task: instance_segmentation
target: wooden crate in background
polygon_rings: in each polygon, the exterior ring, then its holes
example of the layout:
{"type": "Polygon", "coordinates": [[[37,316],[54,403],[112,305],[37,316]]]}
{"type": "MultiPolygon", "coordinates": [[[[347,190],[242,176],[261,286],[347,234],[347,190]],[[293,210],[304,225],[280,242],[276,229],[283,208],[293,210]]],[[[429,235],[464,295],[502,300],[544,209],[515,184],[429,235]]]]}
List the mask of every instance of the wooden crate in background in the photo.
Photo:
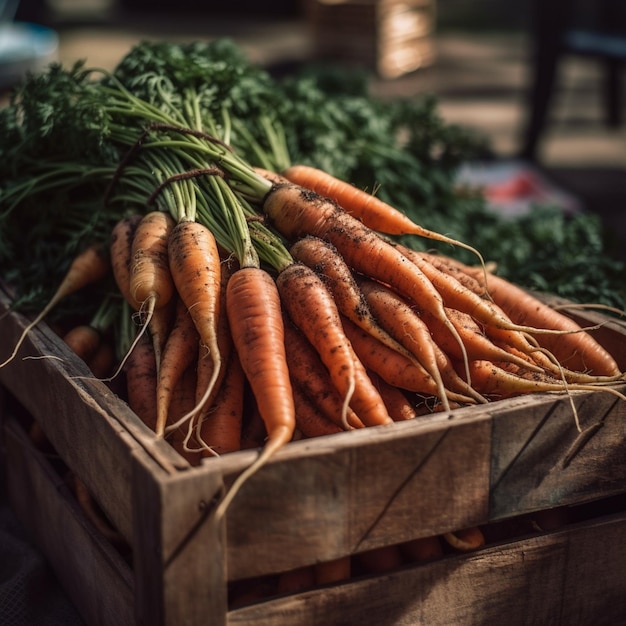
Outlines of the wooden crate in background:
{"type": "Polygon", "coordinates": [[[314,55],[320,60],[364,67],[374,71],[383,78],[395,78],[433,64],[435,57],[434,33],[436,21],[436,0],[309,0],[307,7],[307,17],[310,27],[314,55]]]}

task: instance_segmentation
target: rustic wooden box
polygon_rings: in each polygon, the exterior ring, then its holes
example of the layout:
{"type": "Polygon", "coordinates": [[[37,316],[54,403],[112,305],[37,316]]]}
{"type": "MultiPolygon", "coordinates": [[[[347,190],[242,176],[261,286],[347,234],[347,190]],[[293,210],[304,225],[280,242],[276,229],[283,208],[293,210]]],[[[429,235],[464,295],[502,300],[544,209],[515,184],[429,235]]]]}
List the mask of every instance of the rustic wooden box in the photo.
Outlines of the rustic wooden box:
{"type": "MultiPolygon", "coordinates": [[[[571,506],[626,494],[626,403],[602,391],[574,393],[583,432],[576,431],[568,399],[546,393],[386,426],[290,444],[240,490],[222,525],[216,525],[211,514],[217,498],[257,453],[247,450],[207,460],[201,467],[190,467],[168,444],[157,440],[120,399],[99,382],[82,378],[85,368],[44,325],[30,335],[16,360],[0,371],[0,381],[5,392],[39,422],[65,465],[83,480],[132,549],[128,558],[120,554],[86,521],[65,484],[5,409],[3,416],[3,438],[9,490],[16,513],[28,525],[85,619],[91,624],[269,624],[284,625],[343,624],[482,624],[486,623],[619,624],[626,614],[623,584],[626,573],[626,514],[622,511],[557,530],[493,544],[473,553],[455,555],[378,576],[367,576],[339,584],[228,610],[228,582],[260,577],[378,547],[561,506],[571,506]],[[62,359],[23,360],[21,356],[53,353],[62,359]]],[[[597,334],[626,368],[626,332],[608,324],[597,334]]],[[[0,350],[9,352],[25,323],[19,315],[3,318],[0,350]]]]}
{"type": "Polygon", "coordinates": [[[374,71],[384,78],[395,78],[433,64],[435,57],[435,49],[433,35],[436,19],[435,11],[436,5],[435,0],[309,0],[307,7],[307,18],[309,23],[314,54],[319,59],[347,64],[363,66],[374,71]]]}

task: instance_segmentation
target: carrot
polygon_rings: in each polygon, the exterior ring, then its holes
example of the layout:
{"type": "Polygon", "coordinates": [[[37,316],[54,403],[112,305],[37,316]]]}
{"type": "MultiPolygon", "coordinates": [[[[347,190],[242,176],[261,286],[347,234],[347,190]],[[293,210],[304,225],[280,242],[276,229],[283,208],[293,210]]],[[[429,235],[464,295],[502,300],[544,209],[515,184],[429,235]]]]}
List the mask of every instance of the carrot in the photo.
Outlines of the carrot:
{"type": "MultiPolygon", "coordinates": [[[[510,361],[537,371],[542,371],[540,367],[536,365],[531,361],[501,347],[491,341],[483,332],[481,328],[468,314],[446,307],[446,311],[449,318],[456,328],[463,341],[470,359],[482,359],[494,361],[510,361]]],[[[462,354],[453,338],[436,317],[431,315],[428,310],[423,310],[422,318],[431,332],[435,341],[446,353],[457,359],[462,359],[462,354]]]]}
{"type": "MultiPolygon", "coordinates": [[[[227,369],[233,350],[233,344],[226,312],[226,292],[229,279],[233,272],[233,265],[229,262],[222,262],[220,274],[220,284],[219,301],[217,305],[219,312],[216,328],[217,337],[216,339],[221,361],[225,366],[219,368],[216,378],[214,380],[215,364],[210,354],[203,350],[198,354],[196,400],[198,410],[195,418],[196,422],[197,438],[200,444],[204,446],[203,439],[199,431],[200,425],[210,410],[216,398],[219,393],[227,375],[227,369]],[[212,391],[206,397],[206,389],[212,386],[212,391]]],[[[212,454],[217,454],[206,445],[205,452],[212,454]]]]}
{"type": "Polygon", "coordinates": [[[60,284],[49,301],[36,317],[26,325],[12,352],[4,362],[0,363],[2,368],[15,358],[22,344],[29,332],[39,324],[63,299],[85,287],[102,279],[110,272],[110,259],[105,247],[98,243],[90,246],[78,253],[71,263],[69,268],[60,284]]]}
{"type": "MultiPolygon", "coordinates": [[[[337,425],[343,427],[342,419],[343,401],[338,389],[332,384],[329,374],[317,352],[302,333],[294,325],[288,317],[284,322],[286,355],[292,386],[299,389],[316,406],[319,413],[337,425]]],[[[361,428],[365,426],[352,409],[348,406],[346,418],[349,426],[353,428],[361,428]]]]}
{"type": "Polygon", "coordinates": [[[132,255],[132,245],[137,227],[143,216],[140,214],[131,214],[120,219],[114,226],[112,230],[109,247],[113,276],[119,291],[134,311],[138,311],[141,305],[131,296],[130,287],[130,267],[132,255]]]}
{"type": "Polygon", "coordinates": [[[483,393],[503,398],[533,392],[565,392],[579,390],[586,390],[603,391],[611,393],[622,399],[626,400],[625,396],[615,389],[607,386],[574,383],[570,384],[547,375],[534,372],[524,372],[520,370],[513,372],[505,368],[511,368],[511,364],[503,364],[480,360],[470,362],[470,368],[475,381],[475,386],[483,393]]]}
{"type": "Polygon", "coordinates": [[[347,264],[336,248],[330,243],[317,237],[307,236],[295,242],[290,248],[290,252],[294,259],[303,263],[322,276],[326,285],[331,292],[337,305],[338,310],[346,317],[378,339],[383,343],[411,360],[415,359],[414,355],[403,345],[380,325],[370,309],[367,302],[347,264]]]}
{"type": "MultiPolygon", "coordinates": [[[[343,330],[339,313],[332,296],[318,275],[305,265],[298,263],[293,263],[279,274],[276,281],[283,305],[293,322],[304,334],[317,351],[329,372],[332,381],[344,399],[344,407],[352,407],[363,423],[367,426],[387,424],[392,422],[385,409],[380,396],[367,376],[365,369],[354,352],[343,330]]],[[[349,428],[346,411],[342,415],[342,421],[346,430],[349,428]]]]}
{"type": "Polygon", "coordinates": [[[175,291],[168,260],[168,240],[175,223],[169,214],[162,211],[152,211],[143,216],[136,229],[131,248],[130,281],[130,295],[134,301],[141,303],[141,307],[145,310],[146,319],[149,320],[154,309],[164,306],[171,298],[175,291]]]}
{"type": "Polygon", "coordinates": [[[315,235],[333,243],[352,269],[370,278],[392,287],[396,292],[422,307],[427,307],[440,316],[444,324],[448,326],[463,350],[463,345],[455,329],[446,316],[441,296],[421,270],[393,245],[384,240],[374,231],[368,228],[333,202],[303,188],[293,185],[274,185],[264,200],[263,209],[275,226],[286,238],[291,239],[308,234],[315,235]]]}
{"type": "Polygon", "coordinates": [[[284,346],[284,330],[280,297],[275,283],[271,276],[259,267],[245,266],[233,273],[228,283],[226,297],[226,308],[234,344],[247,380],[250,385],[267,432],[267,439],[257,459],[237,477],[216,510],[216,519],[221,518],[232,500],[245,481],[263,466],[273,454],[292,439],[295,429],[295,408],[284,346]]]}
{"type": "Polygon", "coordinates": [[[343,556],[332,560],[314,564],[315,574],[315,581],[316,585],[320,585],[339,582],[350,579],[352,573],[351,556],[343,556]]]}
{"type": "MultiPolygon", "coordinates": [[[[562,331],[572,331],[571,333],[555,335],[545,334],[539,338],[540,343],[558,358],[560,363],[573,370],[586,371],[599,375],[610,376],[619,376],[621,372],[614,358],[587,332],[583,332],[580,326],[570,318],[548,306],[529,293],[502,278],[490,273],[487,278],[489,292],[494,300],[516,324],[562,331]]],[[[473,275],[474,270],[467,268],[468,274],[473,275]]]]}
{"type": "Polygon", "coordinates": [[[445,409],[449,410],[446,390],[439,367],[431,334],[427,326],[411,307],[407,301],[384,285],[368,280],[360,281],[360,288],[372,313],[387,332],[406,348],[418,361],[431,376],[437,385],[437,394],[445,409]]]}
{"type": "Polygon", "coordinates": [[[368,372],[371,379],[380,394],[389,415],[395,421],[404,421],[414,419],[417,415],[415,408],[404,393],[399,388],[389,384],[379,376],[373,372],[368,372]]]}
{"type": "MultiPolygon", "coordinates": [[[[175,421],[181,416],[186,414],[192,409],[195,404],[196,374],[195,364],[191,362],[179,376],[171,397],[169,414],[168,416],[171,421],[175,421]]],[[[181,426],[169,434],[167,439],[175,450],[193,466],[199,465],[202,457],[193,433],[181,426]]]]}
{"type": "Polygon", "coordinates": [[[138,310],[143,330],[149,329],[155,349],[157,368],[160,367],[163,345],[167,336],[173,313],[171,302],[175,289],[169,269],[167,247],[168,237],[175,223],[170,214],[159,210],[146,213],[137,224],[131,246],[129,298],[129,304],[138,303],[138,310]]]}
{"type": "Polygon", "coordinates": [[[245,376],[237,353],[233,350],[226,364],[225,375],[214,402],[204,416],[199,429],[199,438],[203,444],[210,448],[211,452],[204,449],[202,455],[206,456],[211,453],[220,455],[241,449],[242,427],[244,404],[245,376]]]}
{"type": "Polygon", "coordinates": [[[281,573],[277,583],[277,594],[288,594],[297,593],[312,588],[315,584],[315,571],[313,566],[304,566],[296,569],[281,573]]]}
{"type": "Polygon", "coordinates": [[[304,165],[296,164],[282,172],[282,176],[291,182],[316,192],[320,195],[331,199],[338,204],[348,213],[360,220],[370,229],[392,235],[414,235],[450,244],[467,249],[476,254],[484,267],[484,262],[480,253],[474,248],[457,240],[427,229],[413,222],[407,215],[370,193],[317,168],[304,165]]]}
{"type": "Polygon", "coordinates": [[[100,345],[102,337],[100,331],[90,324],[81,324],[71,328],[63,337],[64,343],[80,358],[87,363],[94,356],[100,345]]]}
{"type": "Polygon", "coordinates": [[[156,424],[156,404],[157,370],[153,344],[147,336],[141,335],[129,354],[124,364],[124,369],[126,376],[126,387],[129,406],[148,427],[154,431],[156,424]]]}
{"type": "Polygon", "coordinates": [[[316,437],[338,433],[343,431],[343,428],[324,416],[317,408],[310,398],[306,396],[300,387],[294,386],[293,389],[294,400],[296,408],[296,423],[297,427],[304,436],[308,438],[316,437]]]}
{"type": "Polygon", "coordinates": [[[88,366],[95,378],[105,378],[109,376],[113,370],[116,358],[115,349],[110,340],[105,339],[101,341],[99,346],[87,362],[88,366]]]}
{"type": "Polygon", "coordinates": [[[398,545],[388,545],[366,551],[356,555],[356,560],[359,567],[364,573],[368,574],[388,572],[400,568],[403,564],[402,554],[398,545]]]}
{"type": "Polygon", "coordinates": [[[222,367],[222,360],[217,338],[217,329],[220,312],[220,284],[221,268],[219,252],[215,238],[210,230],[198,222],[187,220],[180,220],[173,229],[168,240],[168,254],[171,277],[180,297],[190,314],[200,338],[200,351],[211,359],[213,366],[212,376],[202,396],[188,415],[182,417],[179,422],[193,418],[212,393],[222,367]]]}
{"type": "Polygon", "coordinates": [[[274,184],[283,184],[289,182],[288,178],[276,172],[271,171],[260,167],[253,167],[254,171],[265,179],[269,181],[274,184]]]}
{"type": "MultiPolygon", "coordinates": [[[[373,371],[389,384],[408,391],[437,396],[437,386],[431,375],[422,367],[381,343],[348,319],[344,317],[342,323],[346,334],[359,358],[368,370],[373,371]]],[[[476,402],[471,396],[454,392],[446,390],[448,400],[457,401],[463,404],[472,404],[476,402]]]]}
{"type": "Polygon", "coordinates": [[[183,373],[187,368],[197,357],[199,338],[195,325],[187,307],[181,298],[176,297],[173,301],[175,308],[175,319],[164,346],[158,370],[156,423],[155,430],[157,436],[162,436],[165,431],[172,396],[183,373]]]}
{"type": "Polygon", "coordinates": [[[480,527],[473,527],[457,531],[445,533],[441,536],[450,546],[459,551],[468,551],[475,550],[485,545],[485,539],[480,527]]]}
{"type": "MultiPolygon", "coordinates": [[[[492,274],[487,275],[487,286],[493,302],[462,286],[460,282],[451,275],[439,270],[409,249],[400,247],[405,254],[422,269],[442,295],[446,305],[467,313],[486,326],[485,331],[489,336],[491,327],[495,329],[539,335],[541,344],[563,364],[569,364],[570,369],[588,370],[599,375],[620,376],[620,370],[612,356],[583,329],[569,318],[546,305],[527,292],[492,274]]],[[[519,346],[518,339],[509,334],[508,340],[519,346]]],[[[479,270],[466,269],[476,278],[479,270]]]]}
{"type": "Polygon", "coordinates": [[[439,558],[443,556],[443,550],[439,536],[429,536],[408,541],[400,544],[400,549],[407,559],[413,562],[417,562],[435,559],[439,558]]]}

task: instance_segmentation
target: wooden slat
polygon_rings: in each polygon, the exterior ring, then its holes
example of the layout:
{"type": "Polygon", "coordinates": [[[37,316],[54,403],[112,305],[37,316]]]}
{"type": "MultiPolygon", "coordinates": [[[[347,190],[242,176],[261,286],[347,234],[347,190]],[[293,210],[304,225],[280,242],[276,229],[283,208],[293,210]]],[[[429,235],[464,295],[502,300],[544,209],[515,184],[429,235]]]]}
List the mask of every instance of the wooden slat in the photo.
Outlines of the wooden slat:
{"type": "MultiPolygon", "coordinates": [[[[228,560],[229,577],[234,579],[288,570],[294,567],[435,533],[474,525],[487,517],[491,425],[488,416],[481,413],[465,420],[402,423],[387,427],[357,431],[292,444],[245,484],[233,502],[227,514],[228,560]]],[[[223,456],[219,463],[227,482],[254,458],[253,452],[223,456]]]]}
{"type": "Polygon", "coordinates": [[[626,624],[626,596],[623,582],[626,578],[626,513],[571,527],[560,531],[484,548],[475,553],[450,556],[438,561],[410,567],[387,575],[373,577],[264,602],[229,612],[229,625],[252,626],[261,623],[273,626],[315,626],[319,624],[405,625],[424,624],[431,626],[503,624],[510,626],[526,626],[530,624],[616,626],[626,624]]]}
{"type": "MultiPolygon", "coordinates": [[[[57,452],[68,466],[80,477],[126,539],[130,541],[133,533],[130,485],[132,455],[141,452],[161,460],[162,468],[190,467],[166,442],[156,439],[124,402],[109,390],[104,384],[94,380],[83,362],[75,356],[46,324],[42,323],[27,338],[15,359],[0,369],[0,383],[7,388],[39,423],[57,452]],[[35,385],[32,381],[46,381],[35,385]]],[[[0,338],[0,353],[9,355],[27,321],[20,315],[3,315],[9,303],[0,290],[0,313],[2,317],[2,334],[0,338]]]]}
{"type": "Polygon", "coordinates": [[[600,499],[626,491],[626,465],[623,461],[626,444],[626,403],[610,394],[599,392],[574,393],[573,399],[577,408],[582,433],[577,430],[569,398],[561,396],[524,397],[500,405],[498,411],[493,413],[493,450],[491,486],[491,520],[525,513],[530,511],[600,499]]]}
{"type": "Polygon", "coordinates": [[[223,523],[218,527],[211,513],[223,489],[220,473],[192,472],[169,475],[155,482],[153,462],[145,457],[136,457],[133,475],[133,485],[135,581],[138,623],[154,626],[176,626],[180,624],[201,624],[209,622],[218,626],[225,623],[227,605],[223,523]]]}
{"type": "Polygon", "coordinates": [[[31,444],[18,424],[5,415],[3,419],[7,487],[12,507],[50,563],[66,592],[89,626],[116,626],[133,623],[133,581],[131,569],[115,549],[87,522],[62,477],[52,471],[48,462],[31,444]]]}

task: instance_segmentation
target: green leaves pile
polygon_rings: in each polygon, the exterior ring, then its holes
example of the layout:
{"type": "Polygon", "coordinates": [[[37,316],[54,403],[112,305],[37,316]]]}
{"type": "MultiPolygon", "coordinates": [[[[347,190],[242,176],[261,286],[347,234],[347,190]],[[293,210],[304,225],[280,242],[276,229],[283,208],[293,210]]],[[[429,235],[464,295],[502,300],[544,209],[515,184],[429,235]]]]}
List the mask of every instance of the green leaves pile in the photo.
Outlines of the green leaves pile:
{"type": "MultiPolygon", "coordinates": [[[[498,266],[500,274],[520,285],[556,293],[577,301],[602,302],[623,308],[624,266],[605,255],[599,219],[587,214],[567,218],[554,208],[542,207],[517,221],[504,220],[489,212],[482,197],[465,193],[456,188],[456,172],[462,163],[485,155],[486,142],[465,129],[444,123],[438,115],[436,100],[429,96],[408,100],[380,101],[368,95],[367,76],[314,68],[280,80],[249,62],[238,47],[228,40],[188,44],[142,43],[133,48],[110,75],[79,63],[69,69],[54,64],[43,74],[29,77],[13,94],[10,104],[0,112],[0,276],[16,290],[23,308],[39,308],[63,275],[74,252],[92,240],[106,239],[113,223],[135,203],[146,203],[155,186],[177,166],[168,158],[177,140],[163,136],[163,150],[141,162],[128,156],[151,123],[168,115],[175,123],[218,137],[253,165],[279,171],[292,163],[312,164],[377,194],[421,224],[473,245],[498,266]],[[117,184],[121,168],[126,176],[124,185],[117,184]]],[[[445,253],[474,263],[463,250],[444,248],[445,253]]],[[[404,242],[415,247],[431,248],[433,243],[414,239],[404,242]]],[[[177,199],[165,196],[164,203],[177,199]]]]}

